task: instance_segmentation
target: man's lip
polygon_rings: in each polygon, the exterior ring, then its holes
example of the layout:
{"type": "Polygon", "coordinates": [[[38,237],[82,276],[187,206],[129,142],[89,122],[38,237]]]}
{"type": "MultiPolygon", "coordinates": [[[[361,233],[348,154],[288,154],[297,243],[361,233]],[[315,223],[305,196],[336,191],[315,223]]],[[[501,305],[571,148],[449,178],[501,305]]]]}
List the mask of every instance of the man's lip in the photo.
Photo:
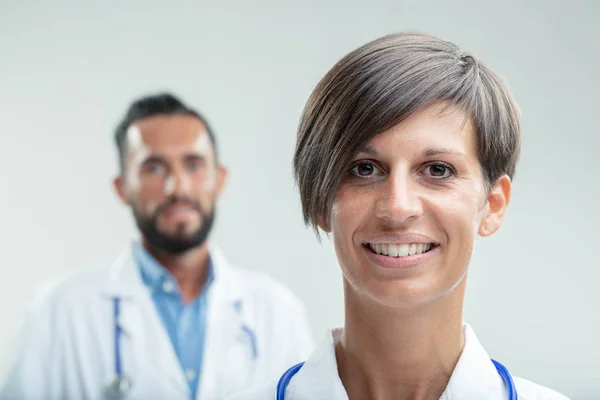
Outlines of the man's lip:
{"type": "Polygon", "coordinates": [[[174,204],[164,207],[160,212],[168,215],[180,213],[198,213],[197,209],[191,205],[187,204],[174,204]]]}
{"type": "Polygon", "coordinates": [[[366,238],[362,242],[363,245],[372,244],[413,244],[411,243],[419,244],[421,243],[426,244],[430,243],[434,244],[438,244],[440,242],[427,235],[416,233],[402,233],[400,234],[381,234],[366,238]]]}
{"type": "Polygon", "coordinates": [[[183,202],[176,202],[178,203],[173,203],[163,206],[163,209],[167,210],[168,209],[189,209],[197,211],[195,206],[189,203],[183,202]]]}

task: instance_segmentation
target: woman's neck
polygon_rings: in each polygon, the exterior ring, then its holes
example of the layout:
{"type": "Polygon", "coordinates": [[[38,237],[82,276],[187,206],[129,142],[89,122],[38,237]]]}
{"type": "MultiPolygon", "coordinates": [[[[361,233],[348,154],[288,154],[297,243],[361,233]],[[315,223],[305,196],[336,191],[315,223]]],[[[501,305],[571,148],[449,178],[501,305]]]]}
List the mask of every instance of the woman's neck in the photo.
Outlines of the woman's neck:
{"type": "Polygon", "coordinates": [[[464,281],[447,295],[428,304],[408,309],[399,309],[377,303],[358,294],[345,281],[345,327],[340,341],[336,346],[336,355],[340,377],[351,400],[368,398],[376,400],[399,399],[439,399],[446,387],[464,346],[464,337],[462,325],[462,306],[464,294],[464,281]]]}

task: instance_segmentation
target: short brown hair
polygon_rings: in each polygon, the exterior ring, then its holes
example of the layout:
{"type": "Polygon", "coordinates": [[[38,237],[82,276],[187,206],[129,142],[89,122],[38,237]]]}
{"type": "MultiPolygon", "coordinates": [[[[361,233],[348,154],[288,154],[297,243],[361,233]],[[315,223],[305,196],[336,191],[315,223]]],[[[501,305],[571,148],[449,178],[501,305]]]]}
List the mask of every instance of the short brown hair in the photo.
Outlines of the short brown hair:
{"type": "Polygon", "coordinates": [[[300,121],[293,163],[296,181],[299,187],[305,224],[312,225],[316,232],[319,218],[327,222],[339,184],[355,154],[375,136],[399,123],[420,109],[438,102],[445,102],[462,107],[472,120],[475,130],[478,155],[488,190],[503,174],[513,177],[520,150],[520,115],[518,107],[507,86],[499,76],[474,56],[463,52],[454,44],[436,37],[419,33],[398,33],[379,38],[356,49],[340,60],[317,85],[307,102],[300,121]]]}

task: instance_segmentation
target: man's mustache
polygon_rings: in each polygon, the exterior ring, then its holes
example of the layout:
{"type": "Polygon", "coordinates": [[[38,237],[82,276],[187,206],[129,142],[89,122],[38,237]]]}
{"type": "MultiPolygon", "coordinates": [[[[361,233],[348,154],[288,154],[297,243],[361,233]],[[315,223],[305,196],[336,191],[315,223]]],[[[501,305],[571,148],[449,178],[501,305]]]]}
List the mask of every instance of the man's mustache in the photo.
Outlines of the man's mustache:
{"type": "Polygon", "coordinates": [[[170,206],[179,204],[186,205],[192,208],[198,212],[204,217],[204,213],[201,206],[199,202],[189,198],[185,197],[170,197],[165,201],[158,206],[155,212],[155,216],[157,216],[170,206]]]}

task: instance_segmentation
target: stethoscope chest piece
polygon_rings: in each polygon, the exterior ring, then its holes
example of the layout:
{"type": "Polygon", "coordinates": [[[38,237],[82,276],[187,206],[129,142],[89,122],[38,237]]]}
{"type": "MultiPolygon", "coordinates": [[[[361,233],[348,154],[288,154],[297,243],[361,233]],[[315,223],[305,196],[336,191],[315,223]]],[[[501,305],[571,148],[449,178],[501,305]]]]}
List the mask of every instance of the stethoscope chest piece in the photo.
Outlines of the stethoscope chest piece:
{"type": "Polygon", "coordinates": [[[130,390],[132,386],[132,381],[128,378],[123,376],[121,377],[115,377],[110,381],[106,387],[106,393],[109,399],[122,399],[130,390]]]}

